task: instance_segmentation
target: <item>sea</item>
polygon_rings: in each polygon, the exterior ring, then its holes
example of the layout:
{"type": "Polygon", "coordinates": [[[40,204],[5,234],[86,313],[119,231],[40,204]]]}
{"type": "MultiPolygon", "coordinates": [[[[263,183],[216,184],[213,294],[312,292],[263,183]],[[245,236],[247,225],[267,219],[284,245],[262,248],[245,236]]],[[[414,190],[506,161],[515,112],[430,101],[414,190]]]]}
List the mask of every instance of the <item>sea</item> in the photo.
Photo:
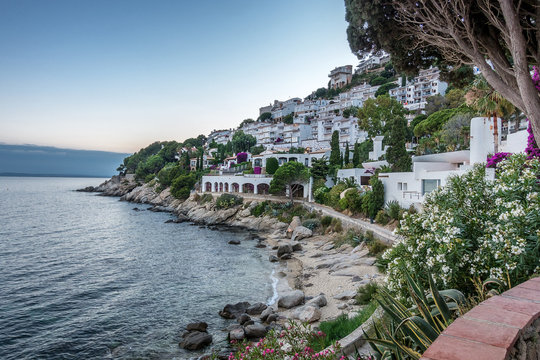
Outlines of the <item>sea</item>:
{"type": "Polygon", "coordinates": [[[225,304],[243,301],[268,303],[275,297],[272,282],[273,269],[266,249],[255,248],[254,234],[230,229],[214,229],[189,223],[166,223],[174,215],[149,211],[148,206],[121,201],[117,198],[73,191],[88,186],[96,186],[106,179],[86,178],[56,178],[0,177],[0,359],[188,359],[201,354],[184,351],[178,346],[185,324],[197,321],[208,322],[216,350],[226,345],[226,333],[222,330],[233,322],[219,317],[218,312],[225,304]],[[241,245],[227,244],[231,239],[241,239],[241,245]]]}

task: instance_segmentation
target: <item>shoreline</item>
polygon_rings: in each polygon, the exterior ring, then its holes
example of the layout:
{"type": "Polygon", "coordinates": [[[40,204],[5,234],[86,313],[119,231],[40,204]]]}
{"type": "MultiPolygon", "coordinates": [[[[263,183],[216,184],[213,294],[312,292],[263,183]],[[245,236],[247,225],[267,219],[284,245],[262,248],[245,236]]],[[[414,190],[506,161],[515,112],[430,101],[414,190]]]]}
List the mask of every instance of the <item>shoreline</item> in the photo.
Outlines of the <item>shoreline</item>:
{"type": "Polygon", "coordinates": [[[265,302],[277,315],[276,324],[282,326],[290,319],[298,321],[304,319],[299,314],[304,308],[309,307],[311,300],[324,295],[326,304],[320,307],[318,315],[307,320],[316,328],[320,322],[334,319],[342,314],[353,315],[363,307],[355,304],[356,289],[362,285],[381,277],[374,265],[376,259],[369,256],[368,251],[361,246],[354,248],[348,244],[334,249],[333,238],[334,234],[321,234],[307,237],[298,241],[298,249],[284,259],[278,259],[273,255],[280,246],[292,242],[287,235],[288,225],[271,216],[253,217],[250,210],[260,201],[248,200],[241,206],[225,209],[215,209],[213,205],[214,201],[200,204],[194,198],[193,193],[185,202],[172,197],[168,188],[158,193],[153,186],[136,184],[133,177],[114,176],[97,187],[89,187],[77,191],[96,192],[103,196],[120,197],[120,201],[151,205],[150,211],[169,212],[177,216],[176,222],[189,222],[210,227],[236,229],[241,231],[256,232],[260,247],[266,247],[269,260],[276,263],[268,279],[273,293],[265,302]],[[299,289],[303,295],[301,303],[289,308],[278,307],[278,299],[299,289]]]}

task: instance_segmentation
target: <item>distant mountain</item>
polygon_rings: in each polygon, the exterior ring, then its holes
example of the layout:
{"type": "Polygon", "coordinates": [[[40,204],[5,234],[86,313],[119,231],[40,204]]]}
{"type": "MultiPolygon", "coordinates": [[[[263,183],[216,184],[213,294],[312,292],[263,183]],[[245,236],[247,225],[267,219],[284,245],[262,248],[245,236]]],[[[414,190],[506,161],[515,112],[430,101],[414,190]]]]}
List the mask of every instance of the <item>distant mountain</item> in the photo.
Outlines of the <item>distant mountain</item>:
{"type": "Polygon", "coordinates": [[[66,176],[89,177],[109,177],[116,174],[116,169],[129,154],[99,151],[64,149],[52,147],[29,145],[14,145],[0,144],[0,175],[21,176],[66,176]]]}

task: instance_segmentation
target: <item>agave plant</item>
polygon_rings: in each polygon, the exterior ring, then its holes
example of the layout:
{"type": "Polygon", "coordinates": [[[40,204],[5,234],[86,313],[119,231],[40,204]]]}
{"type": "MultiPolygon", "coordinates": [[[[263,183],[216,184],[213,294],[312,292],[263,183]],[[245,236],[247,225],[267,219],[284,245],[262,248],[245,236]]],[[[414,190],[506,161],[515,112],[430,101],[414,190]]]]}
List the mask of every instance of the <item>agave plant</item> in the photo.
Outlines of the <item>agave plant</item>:
{"type": "Polygon", "coordinates": [[[465,296],[459,291],[454,289],[438,290],[432,277],[429,275],[429,283],[430,287],[428,296],[420,284],[407,273],[407,280],[410,295],[414,303],[413,307],[408,308],[384,290],[380,291],[378,301],[386,316],[389,320],[386,324],[374,325],[375,337],[367,339],[374,352],[374,357],[379,360],[388,359],[420,359],[423,353],[444,330],[448,327],[455,317],[461,313],[461,308],[466,302],[465,296]]]}

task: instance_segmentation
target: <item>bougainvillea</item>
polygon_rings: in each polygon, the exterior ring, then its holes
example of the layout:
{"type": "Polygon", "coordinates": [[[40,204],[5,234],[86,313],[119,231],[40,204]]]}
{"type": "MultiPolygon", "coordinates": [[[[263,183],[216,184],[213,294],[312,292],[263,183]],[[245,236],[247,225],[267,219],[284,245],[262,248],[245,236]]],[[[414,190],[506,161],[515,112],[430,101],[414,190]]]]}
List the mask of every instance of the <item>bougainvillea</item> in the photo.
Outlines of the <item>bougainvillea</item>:
{"type": "Polygon", "coordinates": [[[488,154],[486,167],[489,168],[496,168],[497,164],[511,155],[511,153],[505,152],[500,152],[490,156],[488,154]]]}
{"type": "Polygon", "coordinates": [[[244,152],[239,152],[241,153],[237,153],[236,158],[237,156],[237,162],[240,163],[246,162],[248,158],[248,154],[244,152]]]}
{"type": "MultiPolygon", "coordinates": [[[[537,180],[540,170],[540,159],[526,159],[526,154],[515,154],[500,162],[495,180],[486,180],[486,169],[480,165],[465,174],[449,178],[446,186],[439,188],[426,196],[423,213],[406,215],[397,234],[402,235],[396,245],[384,253],[381,263],[387,266],[387,282],[390,289],[403,298],[408,297],[405,273],[424,274],[438,274],[439,281],[446,287],[456,288],[466,293],[474,293],[473,279],[496,278],[511,286],[521,282],[540,270],[540,251],[538,246],[540,233],[540,185],[537,180]]],[[[422,279],[427,286],[427,278],[422,279]]]]}
{"type": "MultiPolygon", "coordinates": [[[[527,148],[526,146],[525,152],[527,155],[527,159],[530,159],[535,158],[540,159],[540,149],[539,149],[532,131],[531,123],[529,121],[528,130],[528,134],[527,148]]],[[[535,74],[537,74],[536,71],[535,74]]]]}

